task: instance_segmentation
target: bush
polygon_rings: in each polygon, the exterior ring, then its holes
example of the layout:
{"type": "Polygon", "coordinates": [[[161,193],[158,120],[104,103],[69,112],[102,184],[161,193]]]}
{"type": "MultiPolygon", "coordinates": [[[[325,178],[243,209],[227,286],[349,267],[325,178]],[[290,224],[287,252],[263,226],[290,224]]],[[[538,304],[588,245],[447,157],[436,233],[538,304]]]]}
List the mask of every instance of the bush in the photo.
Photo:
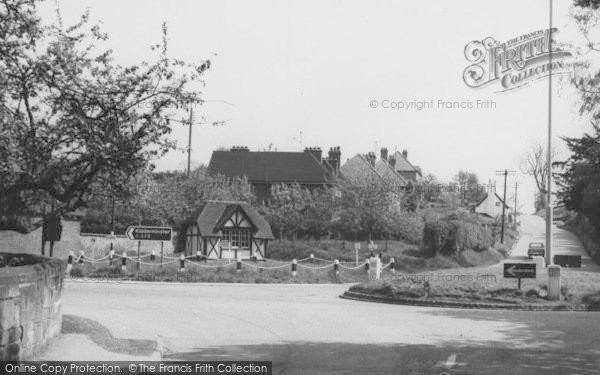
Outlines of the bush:
{"type": "Polygon", "coordinates": [[[466,219],[462,217],[459,219],[454,215],[446,218],[432,221],[425,223],[423,234],[423,246],[424,254],[429,257],[433,257],[435,254],[452,255],[463,250],[469,249],[477,251],[484,251],[490,248],[493,244],[493,237],[491,231],[471,218],[466,219]]]}

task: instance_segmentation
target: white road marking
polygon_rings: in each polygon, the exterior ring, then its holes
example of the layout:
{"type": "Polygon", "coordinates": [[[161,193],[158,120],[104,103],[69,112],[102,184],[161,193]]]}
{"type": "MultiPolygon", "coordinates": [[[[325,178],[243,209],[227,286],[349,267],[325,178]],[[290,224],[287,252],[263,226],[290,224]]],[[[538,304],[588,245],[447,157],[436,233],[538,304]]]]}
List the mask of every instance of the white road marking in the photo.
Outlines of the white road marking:
{"type": "Polygon", "coordinates": [[[456,365],[456,361],[457,355],[455,354],[451,354],[453,355],[450,355],[445,363],[445,367],[446,367],[449,369],[456,365]]]}

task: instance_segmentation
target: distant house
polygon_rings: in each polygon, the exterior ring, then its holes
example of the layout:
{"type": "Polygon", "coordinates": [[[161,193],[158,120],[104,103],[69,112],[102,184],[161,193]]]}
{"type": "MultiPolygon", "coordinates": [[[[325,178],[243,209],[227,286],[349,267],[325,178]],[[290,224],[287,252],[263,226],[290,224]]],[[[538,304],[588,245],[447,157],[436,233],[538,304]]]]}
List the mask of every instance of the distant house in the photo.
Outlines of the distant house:
{"type": "Polygon", "coordinates": [[[378,181],[382,179],[382,177],[376,169],[375,166],[375,154],[371,153],[363,155],[361,154],[357,154],[351,158],[347,159],[340,169],[340,173],[341,177],[351,182],[358,183],[366,183],[374,181],[378,181]]]}
{"type": "Polygon", "coordinates": [[[307,188],[312,189],[330,184],[340,168],[341,152],[339,147],[330,148],[327,158],[323,158],[321,149],[316,147],[307,148],[302,152],[283,152],[251,151],[246,147],[235,147],[227,151],[214,151],[208,166],[208,173],[214,175],[222,175],[228,177],[246,177],[252,186],[254,192],[259,200],[265,200],[270,196],[272,185],[277,184],[292,184],[296,183],[307,188]]]}
{"type": "Polygon", "coordinates": [[[501,217],[504,204],[505,210],[505,214],[508,215],[511,211],[511,207],[504,202],[501,197],[496,194],[495,190],[495,186],[489,185],[487,189],[486,197],[481,200],[475,207],[475,212],[481,214],[494,218],[501,217]]]}
{"type": "Polygon", "coordinates": [[[382,148],[379,161],[373,152],[362,155],[358,154],[353,157],[348,159],[340,168],[340,173],[342,177],[350,181],[358,182],[375,181],[381,181],[386,182],[389,186],[400,189],[404,188],[408,186],[408,181],[394,168],[395,164],[395,156],[388,156],[388,152],[387,148],[382,148]]]}
{"type": "Polygon", "coordinates": [[[416,183],[422,181],[422,173],[420,167],[413,165],[408,159],[408,154],[407,150],[403,150],[401,153],[397,151],[389,159],[395,171],[403,177],[406,181],[410,181],[412,183],[416,183]]]}
{"type": "Polygon", "coordinates": [[[375,164],[375,169],[382,177],[386,181],[390,184],[399,188],[403,188],[408,186],[408,182],[399,172],[395,170],[395,156],[388,156],[388,149],[383,147],[380,151],[380,158],[375,164]]]}
{"type": "Polygon", "coordinates": [[[199,254],[209,259],[245,259],[253,257],[260,259],[268,256],[268,241],[274,238],[269,224],[257,210],[249,204],[244,202],[224,201],[206,201],[187,222],[181,230],[184,242],[179,250],[184,251],[187,256],[199,254]]]}

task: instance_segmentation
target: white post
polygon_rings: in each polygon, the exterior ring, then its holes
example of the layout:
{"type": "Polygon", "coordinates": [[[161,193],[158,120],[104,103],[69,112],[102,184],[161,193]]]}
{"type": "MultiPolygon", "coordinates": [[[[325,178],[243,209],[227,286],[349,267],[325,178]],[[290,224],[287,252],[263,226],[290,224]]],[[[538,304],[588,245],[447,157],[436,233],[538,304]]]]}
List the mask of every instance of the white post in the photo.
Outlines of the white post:
{"type": "Polygon", "coordinates": [[[548,298],[550,300],[559,300],[561,297],[561,290],[560,273],[561,267],[557,265],[552,264],[548,266],[548,298]]]}
{"type": "Polygon", "coordinates": [[[67,267],[66,268],[66,275],[70,276],[72,268],[73,258],[73,251],[69,251],[67,267]]]}

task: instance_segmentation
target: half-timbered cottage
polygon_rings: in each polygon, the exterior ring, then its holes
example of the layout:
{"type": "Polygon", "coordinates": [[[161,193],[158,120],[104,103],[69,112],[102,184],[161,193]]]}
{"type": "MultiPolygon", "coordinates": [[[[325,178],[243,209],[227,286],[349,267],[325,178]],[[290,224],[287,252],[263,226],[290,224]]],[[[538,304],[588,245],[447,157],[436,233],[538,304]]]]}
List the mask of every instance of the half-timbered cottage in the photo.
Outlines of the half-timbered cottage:
{"type": "Polygon", "coordinates": [[[201,255],[209,259],[246,259],[251,258],[262,259],[267,257],[268,241],[273,239],[272,231],[268,223],[253,206],[245,202],[221,201],[206,201],[187,222],[182,229],[185,241],[182,249],[186,255],[201,255]]]}

